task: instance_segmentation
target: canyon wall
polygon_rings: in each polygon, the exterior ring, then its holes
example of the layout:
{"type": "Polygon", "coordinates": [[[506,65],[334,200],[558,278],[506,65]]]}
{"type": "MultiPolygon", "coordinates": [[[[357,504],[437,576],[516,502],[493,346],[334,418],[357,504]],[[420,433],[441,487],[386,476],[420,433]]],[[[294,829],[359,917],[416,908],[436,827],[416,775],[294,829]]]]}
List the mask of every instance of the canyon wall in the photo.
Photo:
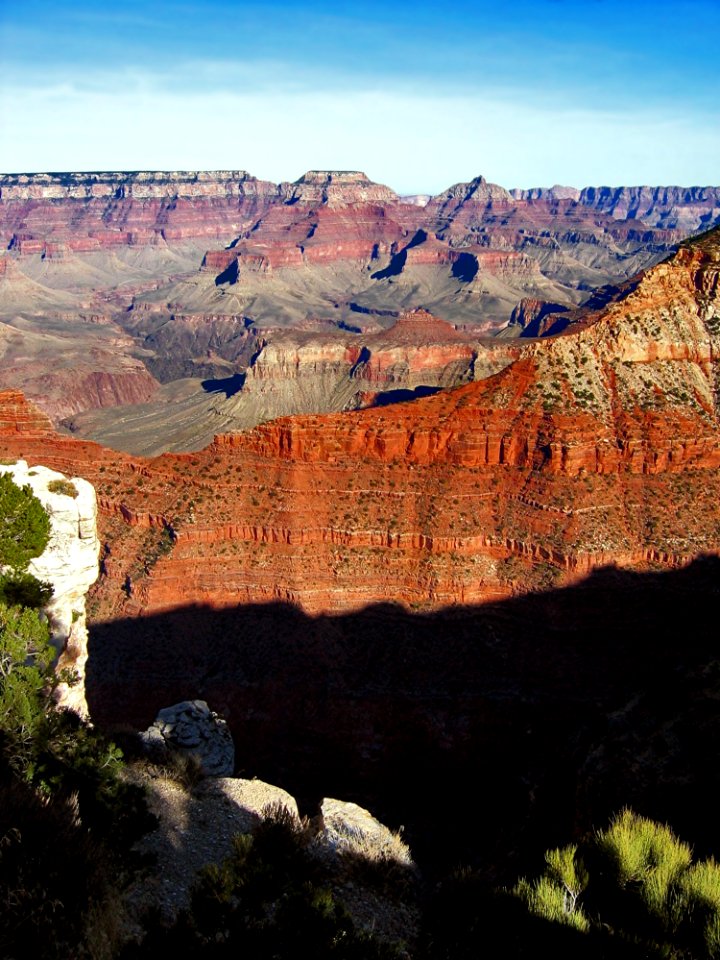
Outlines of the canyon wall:
{"type": "Polygon", "coordinates": [[[0,233],[5,247],[22,255],[38,253],[52,256],[55,251],[48,243],[61,242],[68,251],[86,252],[115,246],[152,244],[198,237],[223,238],[254,218],[280,195],[277,185],[258,180],[244,171],[202,172],[173,173],[64,173],[3,175],[0,179],[0,233]]]}
{"type": "MultiPolygon", "coordinates": [[[[718,231],[682,247],[674,258],[647,271],[620,298],[568,325],[563,336],[513,345],[502,370],[484,379],[409,402],[345,413],[278,419],[245,432],[222,435],[202,451],[143,460],[51,434],[15,393],[2,397],[9,411],[0,426],[3,450],[90,478],[97,486],[102,517],[105,575],[94,594],[96,617],[165,610],[189,602],[220,606],[286,600],[314,613],[352,609],[385,599],[424,609],[478,602],[577,578],[604,564],[677,566],[720,547],[715,517],[720,459],[718,419],[718,231]]],[[[397,350],[429,321],[412,315],[400,324],[397,350]]],[[[367,357],[368,386],[376,388],[393,367],[373,366],[367,357]]],[[[468,348],[460,333],[454,343],[461,354],[468,348]]]]}
{"type": "MultiPolygon", "coordinates": [[[[83,430],[82,412],[141,405],[153,424],[134,449],[155,450],[166,432],[160,425],[167,397],[157,387],[179,379],[214,380],[245,375],[260,349],[284,331],[336,336],[344,344],[347,333],[381,333],[400,314],[421,307],[473,336],[543,335],[552,328],[554,312],[577,308],[594,288],[621,284],[637,271],[659,261],[682,237],[717,220],[717,188],[600,188],[509,191],[480,177],[453,186],[422,204],[407,201],[358,171],[309,171],[293,183],[272,184],[239,170],[210,172],[68,173],[20,174],[0,176],[0,349],[0,386],[22,389],[58,422],[72,417],[74,429],[83,430]]],[[[262,416],[341,409],[347,403],[366,403],[317,383],[301,396],[294,383],[280,383],[277,403],[262,401],[262,416]]],[[[409,384],[410,389],[463,382],[463,374],[409,384]]],[[[216,412],[199,402],[204,412],[203,441],[211,433],[216,412]]],[[[233,420],[220,415],[213,427],[233,429],[233,420]]],[[[182,439],[173,435],[167,447],[175,449],[182,439]]],[[[249,419],[236,419],[235,426],[249,426],[249,419]]]]}
{"type": "Polygon", "coordinates": [[[509,192],[515,200],[542,201],[570,200],[611,215],[614,219],[623,220],[628,219],[639,220],[650,226],[696,232],[712,226],[720,215],[720,188],[711,186],[699,187],[668,186],[664,187],[641,186],[595,187],[576,188],[556,186],[550,188],[514,189],[509,192]]]}
{"type": "Polygon", "coordinates": [[[453,861],[470,849],[494,861],[540,823],[544,850],[548,833],[588,829],[623,803],[636,802],[659,820],[670,818],[699,843],[717,840],[714,794],[705,779],[686,801],[698,742],[709,756],[717,739],[713,617],[720,547],[720,440],[718,374],[720,235],[716,232],[684,245],[673,258],[637,276],[617,298],[569,320],[561,336],[511,344],[515,355],[493,376],[410,402],[337,414],[291,417],[225,436],[198,452],[139,458],[60,435],[18,391],[0,394],[0,452],[93,481],[98,493],[102,575],[91,590],[88,701],[95,722],[149,724],[160,706],[189,697],[207,699],[229,719],[242,767],[301,796],[343,795],[370,805],[392,824],[406,823],[415,850],[453,861]],[[449,792],[468,801],[473,815],[437,827],[449,792]],[[478,768],[494,787],[476,795],[478,768]]]}

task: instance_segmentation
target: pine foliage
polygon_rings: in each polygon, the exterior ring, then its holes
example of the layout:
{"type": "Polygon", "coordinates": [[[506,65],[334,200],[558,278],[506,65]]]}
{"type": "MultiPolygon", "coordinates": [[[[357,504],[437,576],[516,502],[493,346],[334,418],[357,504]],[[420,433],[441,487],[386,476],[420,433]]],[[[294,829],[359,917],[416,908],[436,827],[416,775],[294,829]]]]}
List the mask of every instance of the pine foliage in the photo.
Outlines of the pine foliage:
{"type": "Polygon", "coordinates": [[[523,878],[510,892],[525,905],[530,914],[551,924],[564,924],[590,935],[587,951],[592,956],[600,942],[609,941],[628,955],[717,960],[720,956],[720,866],[712,859],[693,863],[691,847],[675,836],[670,828],[624,809],[605,830],[600,830],[581,847],[571,846],[546,853],[546,867],[541,876],[532,881],[523,878]]]}
{"type": "Polygon", "coordinates": [[[38,498],[34,496],[30,486],[18,487],[9,474],[0,474],[0,565],[23,570],[30,560],[43,552],[49,540],[50,530],[50,521],[38,498]]]}

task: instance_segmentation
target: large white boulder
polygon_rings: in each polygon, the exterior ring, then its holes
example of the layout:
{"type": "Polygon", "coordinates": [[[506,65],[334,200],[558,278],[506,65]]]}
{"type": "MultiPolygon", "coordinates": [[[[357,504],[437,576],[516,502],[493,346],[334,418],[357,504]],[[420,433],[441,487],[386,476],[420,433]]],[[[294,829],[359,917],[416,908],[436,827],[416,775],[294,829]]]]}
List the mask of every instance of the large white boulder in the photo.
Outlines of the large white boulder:
{"type": "Polygon", "coordinates": [[[94,487],[85,479],[74,477],[69,480],[61,473],[43,466],[29,466],[25,460],[9,465],[0,465],[0,473],[9,474],[18,487],[29,486],[48,514],[51,526],[49,542],[43,554],[31,561],[27,569],[33,576],[52,585],[54,595],[44,611],[49,623],[52,641],[58,652],[58,669],[72,669],[78,676],[78,682],[70,686],[63,684],[58,691],[58,703],[87,717],[84,680],[87,657],[86,592],[98,577],[100,545],[97,534],[97,503],[94,487]]]}

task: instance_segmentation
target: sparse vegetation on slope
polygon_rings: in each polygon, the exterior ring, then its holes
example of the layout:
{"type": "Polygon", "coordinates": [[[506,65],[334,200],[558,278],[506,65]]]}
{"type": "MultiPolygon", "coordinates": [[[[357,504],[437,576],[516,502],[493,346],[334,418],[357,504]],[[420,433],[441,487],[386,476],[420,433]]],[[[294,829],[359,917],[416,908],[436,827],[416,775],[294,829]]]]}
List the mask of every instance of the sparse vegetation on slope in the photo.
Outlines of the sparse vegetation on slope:
{"type": "Polygon", "coordinates": [[[434,960],[465,960],[482,955],[521,959],[547,955],[563,960],[580,957],[596,960],[646,960],[652,958],[674,960],[715,960],[720,954],[720,867],[713,858],[693,862],[692,850],[667,827],[624,808],[604,830],[596,831],[580,842],[546,851],[544,871],[533,879],[521,879],[512,889],[499,889],[469,870],[459,871],[439,886],[427,910],[424,943],[427,958],[434,960]]]}
{"type": "Polygon", "coordinates": [[[587,934],[590,941],[605,944],[601,952],[610,952],[614,943],[622,955],[632,948],[637,956],[712,958],[720,957],[720,866],[712,859],[693,863],[691,848],[675,836],[671,829],[625,809],[612,822],[609,827],[594,834],[585,843],[547,851],[544,874],[532,881],[522,879],[511,892],[526,906],[529,913],[554,925],[564,925],[587,934]]]}
{"type": "Polygon", "coordinates": [[[28,487],[20,489],[5,474],[0,479],[0,524],[3,558],[13,563],[12,577],[3,577],[0,607],[0,955],[10,957],[111,957],[118,932],[110,922],[129,843],[147,821],[140,792],[120,779],[121,755],[117,748],[75,714],[54,708],[53,692],[59,682],[72,678],[56,675],[52,667],[56,652],[50,643],[48,625],[37,608],[48,600],[49,588],[22,569],[29,559],[40,554],[49,540],[50,519],[28,487]]]}
{"type": "Polygon", "coordinates": [[[399,960],[405,953],[400,948],[359,929],[332,889],[338,879],[329,867],[313,853],[313,831],[281,806],[271,809],[252,833],[236,836],[232,854],[220,864],[208,866],[202,873],[194,892],[190,910],[183,912],[170,930],[151,926],[142,945],[129,954],[139,958],[156,956],[158,947],[172,947],[194,957],[218,960],[242,955],[290,960],[298,955],[299,946],[318,960],[399,960]]]}

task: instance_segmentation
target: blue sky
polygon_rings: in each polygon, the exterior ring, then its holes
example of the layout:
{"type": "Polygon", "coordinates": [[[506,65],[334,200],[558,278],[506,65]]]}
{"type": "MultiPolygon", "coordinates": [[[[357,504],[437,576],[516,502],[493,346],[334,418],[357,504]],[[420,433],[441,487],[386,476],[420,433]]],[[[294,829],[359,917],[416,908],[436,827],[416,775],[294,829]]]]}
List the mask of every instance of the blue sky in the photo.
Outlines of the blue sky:
{"type": "Polygon", "coordinates": [[[402,192],[434,192],[480,174],[505,186],[613,184],[720,184],[720,75],[712,52],[720,25],[719,0],[583,0],[545,0],[509,2],[324,3],[166,2],[70,3],[37,1],[0,4],[0,171],[131,169],[243,169],[268,180],[294,179],[308,168],[359,169],[402,192]]]}

